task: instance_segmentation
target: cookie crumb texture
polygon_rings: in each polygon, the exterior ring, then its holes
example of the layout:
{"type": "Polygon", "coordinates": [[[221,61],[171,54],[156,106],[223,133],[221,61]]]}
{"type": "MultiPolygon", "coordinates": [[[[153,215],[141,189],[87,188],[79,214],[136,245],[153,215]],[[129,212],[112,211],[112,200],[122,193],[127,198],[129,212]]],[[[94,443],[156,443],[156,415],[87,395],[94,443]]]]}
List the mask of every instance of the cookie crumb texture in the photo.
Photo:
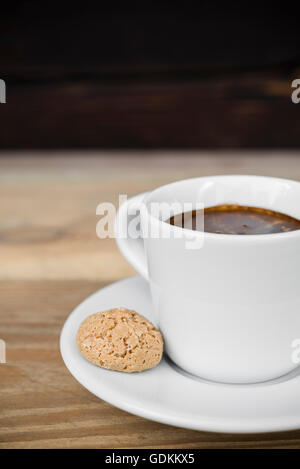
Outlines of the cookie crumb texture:
{"type": "Polygon", "coordinates": [[[155,367],[161,360],[163,349],[163,340],[160,331],[154,327],[152,323],[138,313],[134,311],[123,308],[118,308],[94,314],[85,319],[80,326],[77,336],[77,345],[82,355],[91,362],[101,367],[112,370],[127,372],[140,372],[155,367]]]}

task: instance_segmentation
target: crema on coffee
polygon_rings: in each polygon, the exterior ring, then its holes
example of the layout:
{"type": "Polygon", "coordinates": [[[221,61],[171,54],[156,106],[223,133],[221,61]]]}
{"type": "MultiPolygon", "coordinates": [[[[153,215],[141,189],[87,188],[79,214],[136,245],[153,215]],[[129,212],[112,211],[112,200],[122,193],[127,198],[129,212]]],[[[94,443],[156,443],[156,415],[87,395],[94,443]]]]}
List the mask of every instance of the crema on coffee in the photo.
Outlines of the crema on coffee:
{"type": "MultiPolygon", "coordinates": [[[[262,208],[236,205],[225,205],[212,206],[204,209],[204,231],[209,233],[241,235],[250,235],[269,234],[289,232],[300,229],[300,220],[294,218],[285,214],[262,208]]],[[[203,215],[203,210],[193,211],[179,214],[167,220],[170,224],[184,228],[195,230],[199,230],[199,226],[203,226],[203,224],[198,222],[203,215]]]]}

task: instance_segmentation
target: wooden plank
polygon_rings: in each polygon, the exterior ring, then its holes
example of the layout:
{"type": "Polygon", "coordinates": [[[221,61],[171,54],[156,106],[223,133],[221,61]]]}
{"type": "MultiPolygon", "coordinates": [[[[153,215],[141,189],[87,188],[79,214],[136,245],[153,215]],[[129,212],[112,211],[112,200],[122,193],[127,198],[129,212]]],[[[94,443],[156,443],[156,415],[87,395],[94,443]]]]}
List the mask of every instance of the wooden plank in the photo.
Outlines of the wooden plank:
{"type": "Polygon", "coordinates": [[[1,17],[1,37],[0,46],[2,73],[18,79],[41,77],[45,79],[98,75],[102,76],[108,74],[116,79],[127,74],[138,76],[168,72],[171,77],[176,71],[199,70],[206,73],[211,70],[253,68],[282,64],[293,65],[299,57],[299,19],[294,10],[266,3],[258,6],[251,4],[238,5],[226,3],[217,5],[206,2],[187,6],[174,2],[171,6],[166,3],[136,2],[116,7],[112,4],[95,2],[83,11],[82,6],[73,4],[72,9],[60,2],[45,2],[41,4],[25,3],[4,5],[1,17]]]}
{"type": "Polygon", "coordinates": [[[113,239],[99,240],[96,236],[96,207],[99,202],[118,202],[118,193],[132,195],[181,178],[213,174],[236,173],[271,175],[300,179],[299,152],[222,153],[200,152],[101,153],[97,152],[65,153],[48,153],[27,154],[2,153],[0,160],[0,291],[0,338],[7,342],[7,364],[0,366],[0,448],[135,448],[139,447],[156,448],[300,448],[300,431],[257,435],[232,435],[190,431],[160,424],[127,414],[96,398],[77,383],[64,366],[59,351],[59,336],[61,328],[70,311],[89,294],[113,281],[129,276],[134,272],[117,250],[113,239]]]}
{"type": "Polygon", "coordinates": [[[127,83],[102,83],[99,79],[57,82],[45,84],[35,83],[24,85],[15,85],[7,82],[7,104],[0,106],[0,147],[5,148],[55,148],[59,147],[120,148],[257,148],[280,147],[299,148],[300,123],[298,106],[291,101],[291,76],[289,72],[282,73],[279,69],[265,72],[229,74],[216,77],[196,78],[175,82],[141,83],[135,81],[127,83]]]}
{"type": "Polygon", "coordinates": [[[64,366],[59,352],[58,341],[60,330],[68,314],[82,299],[106,283],[97,281],[23,281],[19,282],[0,282],[1,336],[7,343],[7,364],[0,366],[0,448],[134,448],[138,447],[151,448],[293,448],[300,447],[300,431],[258,435],[241,435],[221,434],[192,431],[155,423],[129,414],[111,406],[95,397],[77,383],[64,366]]]}
{"type": "Polygon", "coordinates": [[[76,157],[61,157],[56,152],[46,154],[36,153],[35,157],[24,156],[17,158],[12,154],[2,154],[0,161],[0,200],[6,201],[0,205],[0,280],[15,279],[33,280],[50,279],[80,279],[106,281],[111,281],[131,275],[135,272],[120,254],[113,239],[99,240],[96,235],[96,224],[99,219],[96,215],[96,206],[102,202],[113,202],[117,208],[119,194],[133,195],[179,179],[211,174],[233,173],[266,174],[300,179],[300,169],[298,153],[222,153],[220,157],[217,153],[202,152],[182,153],[178,152],[164,153],[158,152],[148,153],[106,154],[95,152],[78,153],[76,157]]]}
{"type": "Polygon", "coordinates": [[[149,2],[117,7],[97,2],[85,10],[73,4],[71,10],[61,2],[21,3],[17,5],[7,3],[0,13],[0,35],[1,78],[7,81],[7,105],[0,105],[0,148],[75,148],[79,147],[132,148],[216,148],[299,147],[299,109],[291,100],[291,81],[299,77],[299,16],[291,9],[261,4],[258,9],[253,5],[217,5],[206,2],[185,8],[181,5],[149,2]]]}

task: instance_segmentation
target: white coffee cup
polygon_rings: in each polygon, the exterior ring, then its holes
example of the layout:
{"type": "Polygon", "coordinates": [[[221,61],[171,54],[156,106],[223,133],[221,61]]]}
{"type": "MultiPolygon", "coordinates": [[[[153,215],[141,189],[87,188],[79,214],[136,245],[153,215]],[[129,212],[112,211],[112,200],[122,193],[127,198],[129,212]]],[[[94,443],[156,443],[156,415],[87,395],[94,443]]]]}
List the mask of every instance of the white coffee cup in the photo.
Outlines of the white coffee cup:
{"type": "Polygon", "coordinates": [[[144,278],[149,281],[157,324],[164,336],[166,354],[182,369],[199,377],[220,382],[235,383],[251,383],[265,381],[284,375],[298,366],[292,361],[294,340],[300,339],[300,230],[285,233],[254,235],[229,235],[198,232],[172,226],[151,212],[152,203],[166,204],[191,202],[194,208],[203,203],[205,207],[223,204],[236,204],[270,209],[300,219],[300,183],[295,181],[261,176],[226,175],[189,179],[165,185],[149,193],[135,196],[120,207],[116,220],[116,236],[118,245],[123,255],[144,278]],[[128,215],[131,209],[138,209],[144,239],[124,236],[124,230],[136,216],[128,215]],[[191,248],[191,240],[196,243],[191,248]]]}

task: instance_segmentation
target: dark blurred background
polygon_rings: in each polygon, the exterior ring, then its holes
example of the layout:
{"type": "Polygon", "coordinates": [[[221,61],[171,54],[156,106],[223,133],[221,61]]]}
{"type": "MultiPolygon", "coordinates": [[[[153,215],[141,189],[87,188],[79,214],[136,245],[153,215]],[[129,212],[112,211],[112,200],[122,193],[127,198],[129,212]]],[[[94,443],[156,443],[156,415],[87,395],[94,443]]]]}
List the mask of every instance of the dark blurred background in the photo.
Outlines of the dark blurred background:
{"type": "Polygon", "coordinates": [[[1,7],[0,32],[1,78],[7,82],[7,104],[0,104],[0,148],[280,148],[298,148],[300,143],[300,106],[291,102],[291,81],[300,77],[300,20],[296,10],[288,3],[284,8],[276,3],[262,2],[258,6],[252,2],[217,3],[206,1],[196,3],[182,2],[124,2],[121,6],[112,2],[85,2],[78,3],[15,1],[1,7]]]}

